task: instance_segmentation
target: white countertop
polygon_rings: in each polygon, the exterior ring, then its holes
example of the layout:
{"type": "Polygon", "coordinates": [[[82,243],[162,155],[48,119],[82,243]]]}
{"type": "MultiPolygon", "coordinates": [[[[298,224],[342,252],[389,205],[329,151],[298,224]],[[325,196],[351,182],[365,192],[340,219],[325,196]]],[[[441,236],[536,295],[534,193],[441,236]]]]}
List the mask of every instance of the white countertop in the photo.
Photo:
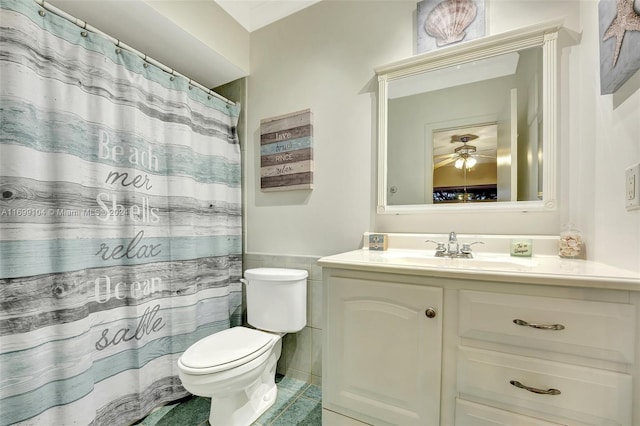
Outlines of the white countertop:
{"type": "Polygon", "coordinates": [[[512,257],[508,255],[491,253],[474,253],[474,259],[444,258],[435,258],[432,250],[419,250],[392,248],[385,251],[371,251],[366,248],[320,258],[318,264],[325,268],[336,268],[435,277],[561,286],[599,288],[640,291],[640,273],[613,267],[600,263],[586,260],[566,259],[551,255],[535,255],[531,257],[512,257]]]}

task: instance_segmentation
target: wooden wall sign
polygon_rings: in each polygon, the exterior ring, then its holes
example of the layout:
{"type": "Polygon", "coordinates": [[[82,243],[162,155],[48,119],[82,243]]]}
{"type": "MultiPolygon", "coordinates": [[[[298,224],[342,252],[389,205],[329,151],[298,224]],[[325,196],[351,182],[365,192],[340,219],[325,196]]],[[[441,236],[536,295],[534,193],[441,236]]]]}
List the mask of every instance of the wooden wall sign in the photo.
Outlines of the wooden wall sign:
{"type": "Polygon", "coordinates": [[[260,127],[261,159],[261,191],[281,191],[286,190],[313,189],[313,151],[312,140],[313,136],[312,113],[309,109],[288,114],[261,120],[260,127]]]}

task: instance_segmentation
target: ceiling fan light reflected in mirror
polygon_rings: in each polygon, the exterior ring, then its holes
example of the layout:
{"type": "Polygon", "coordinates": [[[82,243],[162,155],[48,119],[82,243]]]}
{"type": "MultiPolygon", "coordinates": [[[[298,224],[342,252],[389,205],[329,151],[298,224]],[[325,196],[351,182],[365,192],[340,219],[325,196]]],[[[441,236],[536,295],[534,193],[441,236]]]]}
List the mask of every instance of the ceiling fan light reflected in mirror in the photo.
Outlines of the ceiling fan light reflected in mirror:
{"type": "Polygon", "coordinates": [[[467,168],[472,168],[477,162],[477,161],[474,157],[470,157],[465,160],[465,161],[467,168]]]}
{"type": "Polygon", "coordinates": [[[462,169],[464,166],[467,170],[475,166],[477,162],[478,161],[474,158],[470,156],[465,154],[456,159],[454,166],[458,169],[462,169]]]}

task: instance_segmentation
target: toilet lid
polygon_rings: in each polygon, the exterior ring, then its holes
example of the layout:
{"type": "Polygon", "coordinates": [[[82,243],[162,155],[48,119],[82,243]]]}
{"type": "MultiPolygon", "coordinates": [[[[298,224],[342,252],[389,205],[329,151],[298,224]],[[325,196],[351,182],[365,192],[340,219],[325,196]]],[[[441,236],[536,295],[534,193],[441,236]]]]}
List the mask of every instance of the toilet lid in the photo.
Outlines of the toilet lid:
{"type": "Polygon", "coordinates": [[[209,369],[212,367],[221,367],[228,363],[230,368],[236,365],[235,361],[242,359],[246,362],[256,358],[270,348],[270,343],[274,336],[265,332],[240,326],[224,330],[213,334],[198,341],[188,348],[181,357],[182,364],[187,367],[197,369],[209,369]]]}

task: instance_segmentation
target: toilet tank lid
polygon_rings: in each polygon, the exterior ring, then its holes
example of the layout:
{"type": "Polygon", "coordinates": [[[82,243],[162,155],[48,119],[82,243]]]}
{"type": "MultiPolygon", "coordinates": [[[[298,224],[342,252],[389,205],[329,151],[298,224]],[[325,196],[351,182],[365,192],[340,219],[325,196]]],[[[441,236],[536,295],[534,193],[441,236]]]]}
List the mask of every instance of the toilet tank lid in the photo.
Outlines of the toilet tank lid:
{"type": "Polygon", "coordinates": [[[308,277],[308,273],[307,270],[279,268],[256,268],[254,269],[249,269],[245,271],[245,278],[269,281],[291,281],[304,279],[308,277]]]}

